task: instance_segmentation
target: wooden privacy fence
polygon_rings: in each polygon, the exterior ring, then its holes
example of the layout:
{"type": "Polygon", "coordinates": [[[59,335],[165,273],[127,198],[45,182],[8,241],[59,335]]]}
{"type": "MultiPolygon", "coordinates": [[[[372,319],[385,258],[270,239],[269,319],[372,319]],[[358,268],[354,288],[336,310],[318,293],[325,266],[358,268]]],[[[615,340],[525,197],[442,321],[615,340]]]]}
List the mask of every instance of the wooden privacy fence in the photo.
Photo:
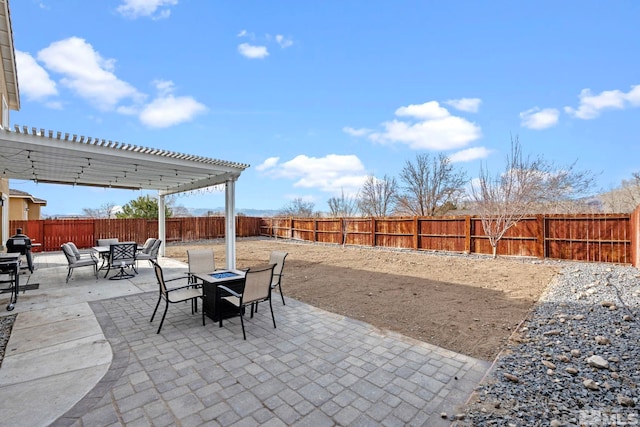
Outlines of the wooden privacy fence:
{"type": "MultiPolygon", "coordinates": [[[[480,218],[473,216],[448,216],[442,217],[338,218],[262,218],[261,235],[325,243],[372,246],[431,251],[446,251],[466,253],[492,254],[492,248],[484,232],[480,218]]],[[[634,214],[537,215],[525,218],[507,231],[498,245],[497,255],[536,257],[582,261],[620,263],[638,265],[639,250],[640,213],[637,209],[634,214]],[[631,218],[635,218],[635,226],[631,225],[631,218]]]]}
{"type": "MultiPolygon", "coordinates": [[[[102,238],[117,238],[121,241],[134,241],[142,244],[148,237],[158,237],[158,221],[143,219],[66,219],[64,220],[46,220],[10,221],[10,233],[13,234],[18,227],[34,241],[43,245],[33,250],[58,251],[63,243],[73,241],[80,248],[89,248],[96,245],[96,240],[102,238]]],[[[182,217],[180,218],[168,218],[165,222],[166,242],[186,242],[222,238],[225,234],[225,217],[182,217]]],[[[236,237],[259,236],[260,232],[261,218],[238,216],[236,220],[236,237]]]]}

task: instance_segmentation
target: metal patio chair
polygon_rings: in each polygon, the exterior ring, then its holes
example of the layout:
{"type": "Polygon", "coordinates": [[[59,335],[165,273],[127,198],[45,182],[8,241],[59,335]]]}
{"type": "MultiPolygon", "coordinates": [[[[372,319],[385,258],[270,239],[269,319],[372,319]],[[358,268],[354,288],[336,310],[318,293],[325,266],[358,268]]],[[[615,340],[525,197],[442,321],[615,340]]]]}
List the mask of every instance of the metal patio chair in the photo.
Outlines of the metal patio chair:
{"type": "MultiPolygon", "coordinates": [[[[246,273],[244,284],[241,289],[237,292],[223,285],[219,285],[218,289],[220,293],[220,300],[228,303],[236,308],[241,321],[243,337],[246,341],[246,335],[244,325],[244,315],[247,306],[251,306],[251,317],[253,317],[255,305],[260,302],[269,301],[272,319],[274,328],[276,328],[276,324],[271,301],[271,286],[275,264],[272,264],[267,267],[256,269],[248,269],[246,273]]],[[[223,317],[219,316],[219,326],[223,327],[223,317]]]]}
{"type": "MultiPolygon", "coordinates": [[[[160,302],[164,299],[166,304],[164,310],[162,318],[159,326],[157,332],[159,334],[166,316],[169,304],[182,302],[191,301],[192,305],[192,315],[197,311],[197,299],[202,297],[202,289],[193,287],[191,284],[169,289],[166,284],[169,282],[177,280],[186,280],[182,277],[173,279],[165,280],[161,266],[156,261],[151,261],[155,272],[159,288],[159,293],[158,300],[150,321],[152,322],[158,309],[160,302]]],[[[203,316],[203,327],[205,321],[203,316]]]]}

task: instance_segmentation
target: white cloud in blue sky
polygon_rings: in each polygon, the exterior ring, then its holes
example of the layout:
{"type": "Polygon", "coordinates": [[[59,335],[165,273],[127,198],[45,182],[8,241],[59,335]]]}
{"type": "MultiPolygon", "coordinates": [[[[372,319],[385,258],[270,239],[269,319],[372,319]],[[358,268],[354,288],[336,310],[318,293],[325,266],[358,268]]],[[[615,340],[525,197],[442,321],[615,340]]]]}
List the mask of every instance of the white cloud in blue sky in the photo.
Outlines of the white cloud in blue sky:
{"type": "Polygon", "coordinates": [[[478,112],[480,106],[482,102],[480,98],[463,98],[459,99],[455,99],[449,100],[444,103],[451,106],[458,110],[462,111],[475,113],[478,112]]]}
{"type": "Polygon", "coordinates": [[[238,47],[239,53],[243,56],[250,59],[261,59],[266,58],[269,54],[267,47],[265,46],[252,45],[248,43],[241,43],[238,47]]]}
{"type": "Polygon", "coordinates": [[[169,17],[171,12],[169,7],[174,6],[178,4],[178,0],[123,0],[121,5],[117,7],[116,11],[128,18],[135,19],[141,17],[150,17],[153,19],[164,19],[169,17]]]}
{"type": "Polygon", "coordinates": [[[17,67],[20,71],[20,85],[21,93],[29,100],[41,101],[58,94],[56,82],[50,78],[46,70],[40,66],[34,58],[28,53],[17,50],[15,51],[17,67]]]}
{"type": "Polygon", "coordinates": [[[596,118],[600,115],[602,111],[609,110],[618,110],[627,108],[640,106],[640,84],[632,87],[627,93],[620,90],[606,90],[594,95],[589,88],[584,89],[580,92],[579,97],[580,102],[577,109],[570,107],[565,107],[565,111],[569,114],[577,118],[587,120],[596,118]]]}
{"type": "Polygon", "coordinates": [[[266,159],[263,163],[255,168],[267,176],[276,179],[283,179],[292,180],[294,188],[315,188],[330,194],[339,194],[342,190],[349,194],[358,191],[366,179],[365,167],[356,155],[342,155],[330,154],[320,158],[312,157],[305,155],[298,155],[290,160],[280,163],[278,158],[274,157],[266,159]]]}
{"type": "Polygon", "coordinates": [[[391,144],[398,143],[405,144],[415,150],[448,150],[461,148],[482,137],[482,132],[479,126],[462,117],[452,115],[447,109],[443,107],[436,101],[430,101],[422,104],[414,104],[399,108],[395,111],[395,115],[405,119],[401,120],[396,119],[382,123],[384,131],[371,133],[369,137],[372,141],[383,144],[391,144]]]}
{"type": "Polygon", "coordinates": [[[548,108],[542,109],[536,107],[520,113],[521,125],[526,128],[537,130],[546,129],[554,126],[558,123],[560,111],[554,108],[548,108]]]}

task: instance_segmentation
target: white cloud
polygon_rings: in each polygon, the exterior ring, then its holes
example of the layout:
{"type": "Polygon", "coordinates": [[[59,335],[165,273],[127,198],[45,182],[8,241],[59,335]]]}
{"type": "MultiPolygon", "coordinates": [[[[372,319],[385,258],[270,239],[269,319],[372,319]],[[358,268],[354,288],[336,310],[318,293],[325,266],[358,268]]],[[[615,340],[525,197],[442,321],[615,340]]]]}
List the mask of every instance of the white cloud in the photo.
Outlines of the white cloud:
{"type": "Polygon", "coordinates": [[[260,171],[267,170],[271,168],[276,166],[280,158],[278,157],[270,157],[265,160],[262,164],[257,166],[256,170],[260,171]]]}
{"type": "Polygon", "coordinates": [[[154,83],[158,92],[158,96],[150,103],[144,106],[139,114],[139,118],[142,123],[150,127],[157,128],[164,128],[193,120],[196,115],[204,113],[207,109],[204,105],[200,103],[190,96],[181,96],[177,97],[173,95],[174,84],[170,81],[156,80],[154,83]]]}
{"type": "Polygon", "coordinates": [[[491,151],[485,147],[475,147],[459,151],[449,156],[449,160],[453,163],[460,162],[466,162],[484,158],[488,157],[491,151]]]}
{"type": "Polygon", "coordinates": [[[280,163],[278,158],[267,159],[260,167],[266,174],[274,178],[288,179],[295,180],[294,187],[301,188],[312,188],[337,195],[342,191],[348,194],[359,190],[366,178],[365,169],[359,158],[354,155],[342,155],[330,154],[321,158],[309,157],[305,155],[299,155],[289,161],[280,163]]]}
{"type": "Polygon", "coordinates": [[[287,48],[293,45],[293,41],[290,39],[286,38],[282,35],[276,35],[275,37],[276,41],[280,46],[282,48],[287,48]]]}
{"type": "Polygon", "coordinates": [[[446,101],[445,103],[460,111],[471,112],[475,113],[478,112],[481,103],[481,99],[477,98],[462,98],[460,99],[455,99],[446,101]]]}
{"type": "Polygon", "coordinates": [[[46,70],[38,64],[34,58],[28,53],[17,50],[15,52],[18,75],[18,81],[21,93],[29,100],[42,100],[48,97],[53,96],[58,94],[56,84],[49,76],[46,70]]]}
{"type": "Polygon", "coordinates": [[[409,121],[394,120],[383,123],[384,132],[370,133],[369,137],[372,141],[380,143],[400,143],[407,144],[411,149],[446,150],[460,148],[475,140],[479,139],[482,135],[480,127],[463,118],[451,115],[446,108],[441,107],[437,101],[432,101],[419,105],[411,105],[396,109],[396,115],[403,117],[408,116],[419,120],[409,121]]]}
{"type": "Polygon", "coordinates": [[[396,110],[395,114],[398,116],[405,116],[414,117],[420,119],[439,119],[448,117],[450,114],[446,108],[441,107],[437,101],[432,101],[417,105],[410,105],[406,107],[401,107],[396,110]]]}
{"type": "Polygon", "coordinates": [[[580,101],[579,105],[577,109],[570,107],[565,107],[565,112],[577,118],[583,119],[587,120],[597,118],[603,110],[618,109],[623,109],[640,105],[640,86],[636,85],[631,87],[630,91],[626,93],[619,90],[614,90],[604,91],[596,95],[592,94],[590,89],[583,89],[580,93],[579,97],[580,101]]]}
{"type": "Polygon", "coordinates": [[[347,126],[342,128],[343,132],[355,137],[364,136],[372,132],[370,129],[363,128],[357,129],[350,127],[347,126]]]}
{"type": "Polygon", "coordinates": [[[530,129],[539,130],[545,129],[554,126],[558,123],[559,115],[559,110],[552,108],[541,109],[537,107],[536,107],[520,113],[521,123],[522,126],[530,129]]]}
{"type": "Polygon", "coordinates": [[[244,37],[248,35],[248,34],[247,30],[243,30],[245,29],[241,30],[238,34],[237,37],[244,37]]]}
{"type": "Polygon", "coordinates": [[[627,93],[626,98],[629,103],[633,106],[640,106],[640,85],[636,85],[631,87],[633,88],[627,93]]]}
{"type": "Polygon", "coordinates": [[[126,17],[134,19],[148,16],[154,19],[163,19],[170,16],[170,6],[174,6],[178,4],[178,0],[123,0],[122,4],[115,10],[126,17]]]}
{"type": "Polygon", "coordinates": [[[43,63],[48,70],[62,75],[60,83],[71,90],[77,95],[89,101],[103,111],[113,110],[119,103],[128,100],[139,102],[145,97],[128,83],[118,79],[114,73],[115,60],[102,58],[100,54],[94,50],[92,46],[83,39],[76,37],[73,37],[55,42],[38,52],[37,59],[43,63]]]}
{"type": "Polygon", "coordinates": [[[255,46],[248,43],[243,43],[238,46],[238,50],[240,54],[250,59],[262,59],[268,56],[269,54],[266,46],[255,46]]]}

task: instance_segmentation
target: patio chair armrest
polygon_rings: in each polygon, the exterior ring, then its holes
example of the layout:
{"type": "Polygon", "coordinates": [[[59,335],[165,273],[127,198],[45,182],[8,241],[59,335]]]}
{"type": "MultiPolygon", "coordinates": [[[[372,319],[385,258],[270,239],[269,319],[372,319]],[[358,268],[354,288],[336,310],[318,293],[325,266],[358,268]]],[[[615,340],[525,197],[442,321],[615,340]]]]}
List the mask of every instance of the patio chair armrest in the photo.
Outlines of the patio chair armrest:
{"type": "Polygon", "coordinates": [[[165,284],[166,282],[170,282],[178,280],[183,280],[186,278],[182,277],[174,277],[176,278],[164,279],[165,284]]]}
{"type": "Polygon", "coordinates": [[[168,293],[179,290],[186,289],[190,288],[189,289],[193,288],[191,284],[187,285],[174,288],[168,289],[167,288],[167,293],[168,293]]]}
{"type": "Polygon", "coordinates": [[[219,285],[218,288],[218,290],[226,292],[231,295],[238,298],[241,298],[242,295],[223,285],[219,285]]]}

